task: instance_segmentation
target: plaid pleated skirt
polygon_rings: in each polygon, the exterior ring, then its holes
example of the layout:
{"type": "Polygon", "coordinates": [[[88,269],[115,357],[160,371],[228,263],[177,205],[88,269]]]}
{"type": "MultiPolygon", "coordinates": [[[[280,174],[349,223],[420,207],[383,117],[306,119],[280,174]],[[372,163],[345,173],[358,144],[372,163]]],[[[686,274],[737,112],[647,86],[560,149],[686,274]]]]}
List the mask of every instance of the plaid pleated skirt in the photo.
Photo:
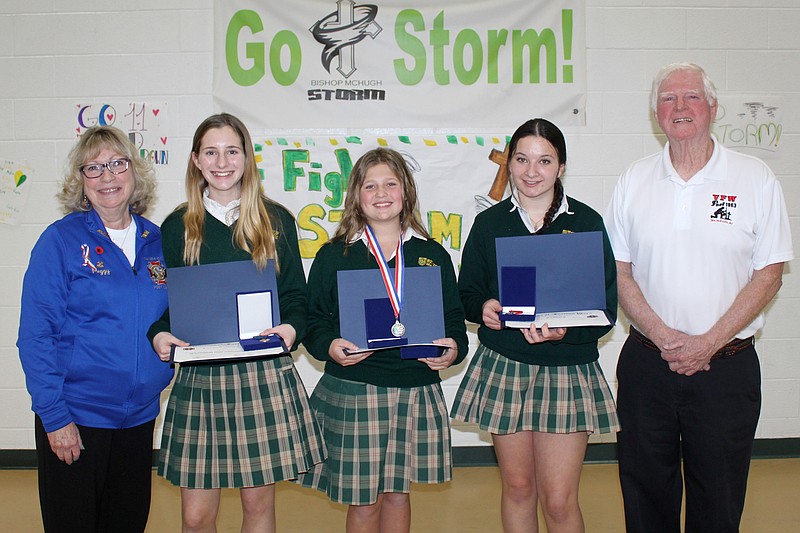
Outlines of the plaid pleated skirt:
{"type": "Polygon", "coordinates": [[[325,449],[320,430],[309,404],[306,391],[290,357],[285,356],[277,358],[219,365],[182,366],[179,370],[168,402],[158,463],[158,473],[175,485],[190,488],[235,488],[261,486],[296,477],[325,459],[325,449]]]}
{"type": "Polygon", "coordinates": [[[390,492],[409,493],[411,482],[424,483],[442,483],[451,480],[452,464],[449,417],[440,384],[406,388],[381,387],[369,384],[344,380],[324,374],[311,396],[311,404],[322,427],[328,451],[328,459],[298,477],[298,484],[325,492],[332,501],[350,505],[367,505],[375,503],[381,493],[390,492]]]}
{"type": "Polygon", "coordinates": [[[481,429],[494,434],[508,434],[525,431],[552,433],[607,433],[619,431],[620,427],[612,394],[597,361],[591,363],[569,366],[538,366],[512,360],[480,344],[459,387],[451,412],[453,419],[478,424],[481,429]]]}

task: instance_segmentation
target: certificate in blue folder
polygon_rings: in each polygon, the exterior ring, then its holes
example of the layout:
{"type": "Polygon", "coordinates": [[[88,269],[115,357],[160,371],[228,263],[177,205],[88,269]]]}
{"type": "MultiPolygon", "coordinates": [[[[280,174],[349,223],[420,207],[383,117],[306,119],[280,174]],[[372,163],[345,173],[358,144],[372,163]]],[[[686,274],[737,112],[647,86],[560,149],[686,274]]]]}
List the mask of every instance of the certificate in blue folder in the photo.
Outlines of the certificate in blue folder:
{"type": "MultiPolygon", "coordinates": [[[[404,304],[399,320],[406,327],[401,343],[390,343],[387,347],[368,340],[368,327],[381,330],[386,318],[384,306],[373,307],[379,303],[366,301],[387,299],[387,291],[378,269],[344,270],[337,272],[340,324],[340,335],[361,348],[348,354],[399,348],[402,358],[438,357],[446,346],[432,344],[433,340],[445,337],[440,266],[427,267],[409,267],[404,269],[404,304]]],[[[390,268],[392,280],[394,274],[390,268]]]]}
{"type": "Polygon", "coordinates": [[[605,275],[602,231],[542,235],[534,235],[515,237],[496,238],[496,254],[499,286],[504,287],[503,270],[507,267],[535,267],[535,316],[533,320],[504,320],[504,327],[526,328],[533,324],[540,328],[545,322],[551,327],[604,326],[612,323],[607,312],[605,294],[605,275]]]}
{"type": "Polygon", "coordinates": [[[168,268],[168,293],[171,333],[180,339],[190,343],[191,347],[174,347],[171,362],[184,363],[217,362],[277,355],[289,351],[284,344],[263,350],[244,350],[241,345],[238,313],[237,294],[247,293],[270,292],[272,325],[280,324],[280,315],[276,276],[274,263],[271,259],[264,270],[259,270],[250,260],[181,267],[168,268]]]}

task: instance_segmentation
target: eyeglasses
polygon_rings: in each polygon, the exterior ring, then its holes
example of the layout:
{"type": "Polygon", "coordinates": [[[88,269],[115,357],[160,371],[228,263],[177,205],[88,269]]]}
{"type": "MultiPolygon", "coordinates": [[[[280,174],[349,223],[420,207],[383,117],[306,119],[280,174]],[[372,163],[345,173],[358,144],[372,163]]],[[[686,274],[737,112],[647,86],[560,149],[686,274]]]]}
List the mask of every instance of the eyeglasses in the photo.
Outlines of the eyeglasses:
{"type": "Polygon", "coordinates": [[[93,179],[101,177],[106,169],[112,174],[117,175],[125,172],[129,166],[129,159],[115,159],[103,164],[97,163],[81,166],[80,169],[81,173],[88,179],[93,179]]]}

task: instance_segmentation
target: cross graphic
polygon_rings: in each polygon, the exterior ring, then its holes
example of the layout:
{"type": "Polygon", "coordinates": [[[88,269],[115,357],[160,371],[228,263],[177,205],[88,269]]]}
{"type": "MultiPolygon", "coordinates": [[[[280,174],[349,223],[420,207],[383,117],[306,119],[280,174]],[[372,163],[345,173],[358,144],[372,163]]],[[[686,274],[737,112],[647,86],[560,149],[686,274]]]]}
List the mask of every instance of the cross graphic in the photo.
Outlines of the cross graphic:
{"type": "Polygon", "coordinates": [[[499,165],[496,175],[488,195],[491,198],[496,201],[502,200],[509,178],[507,169],[508,149],[508,145],[507,144],[503,152],[501,152],[495,149],[492,149],[488,157],[493,162],[499,165]]]}
{"type": "Polygon", "coordinates": [[[336,70],[345,78],[349,78],[356,70],[354,45],[368,36],[373,39],[383,30],[374,20],[378,8],[370,5],[362,5],[356,6],[354,0],[337,0],[337,14],[332,13],[311,28],[311,32],[318,41],[326,45],[326,49],[323,53],[323,63],[327,66],[334,55],[338,57],[338,66],[336,70]]]}

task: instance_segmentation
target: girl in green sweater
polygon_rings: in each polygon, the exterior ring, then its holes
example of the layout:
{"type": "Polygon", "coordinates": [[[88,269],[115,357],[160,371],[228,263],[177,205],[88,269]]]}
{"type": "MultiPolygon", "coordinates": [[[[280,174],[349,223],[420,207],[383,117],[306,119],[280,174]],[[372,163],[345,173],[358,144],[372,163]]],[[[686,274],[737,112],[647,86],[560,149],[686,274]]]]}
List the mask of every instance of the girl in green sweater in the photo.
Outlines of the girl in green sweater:
{"type": "MultiPolygon", "coordinates": [[[[221,488],[240,487],[243,515],[242,531],[275,532],[275,482],[293,479],[324,459],[325,451],[319,428],[309,405],[306,392],[289,353],[275,358],[226,363],[180,366],[166,411],[158,469],[159,473],[181,488],[183,531],[215,531],[221,488]]],[[[278,333],[288,347],[296,346],[306,331],[306,286],[298,245],[294,218],[286,209],[264,197],[252,143],[244,123],[230,114],[221,114],[208,117],[195,132],[186,177],[187,202],[170,214],[162,225],[162,239],[167,268],[235,261],[251,260],[262,269],[269,259],[275,259],[281,323],[261,334],[278,333]]],[[[168,361],[171,345],[187,346],[169,332],[169,318],[168,313],[150,328],[149,336],[162,360],[168,361]]]]}
{"type": "Polygon", "coordinates": [[[508,168],[513,195],[476,216],[463,252],[458,285],[468,321],[479,323],[478,336],[481,343],[458,390],[452,411],[455,420],[477,423],[484,431],[490,431],[502,478],[501,513],[505,532],[537,532],[537,505],[541,504],[548,532],[582,532],[584,528],[578,501],[578,483],[589,434],[618,431],[618,423],[613,399],[598,362],[597,342],[612,326],[563,328],[503,329],[499,316],[500,310],[495,241],[498,237],[596,231],[603,233],[606,303],[615,320],[617,304],[616,273],[614,258],[601,216],[588,206],[565,195],[561,180],[566,164],[566,146],[563,134],[555,125],[544,119],[533,119],[520,126],[509,141],[508,168]]]}
{"type": "Polygon", "coordinates": [[[347,532],[410,531],[410,482],[439,483],[450,480],[452,467],[449,423],[438,372],[464,359],[467,351],[466,330],[452,262],[444,248],[429,237],[419,218],[415,182],[402,156],[395,151],[379,148],[365,153],[356,163],[350,175],[344,216],[332,240],[319,249],[309,275],[309,332],[303,344],[314,357],[326,362],[325,371],[310,400],[322,426],[329,453],[328,460],[300,477],[301,484],[324,491],[333,501],[348,505],[347,532]],[[346,351],[359,349],[352,341],[340,337],[337,277],[338,270],[378,269],[380,260],[389,268],[396,267],[398,257],[404,258],[400,267],[440,266],[446,338],[430,340],[448,347],[441,356],[423,359],[401,359],[399,349],[347,355],[346,351]]]}

